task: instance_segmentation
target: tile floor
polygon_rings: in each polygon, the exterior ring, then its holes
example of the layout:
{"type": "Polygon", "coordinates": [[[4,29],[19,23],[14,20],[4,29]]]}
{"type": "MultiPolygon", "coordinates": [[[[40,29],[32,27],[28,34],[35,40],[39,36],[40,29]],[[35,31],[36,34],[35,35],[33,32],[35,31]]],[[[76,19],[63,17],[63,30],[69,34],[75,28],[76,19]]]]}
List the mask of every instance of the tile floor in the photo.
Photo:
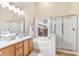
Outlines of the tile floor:
{"type": "MultiPolygon", "coordinates": [[[[28,56],[49,56],[48,53],[37,50],[33,50],[31,54],[28,56]]],[[[72,54],[68,54],[60,52],[56,52],[56,56],[76,56],[72,54]]]]}
{"type": "Polygon", "coordinates": [[[33,50],[31,54],[28,56],[50,56],[48,53],[41,51],[38,50],[38,51],[33,50]]]}

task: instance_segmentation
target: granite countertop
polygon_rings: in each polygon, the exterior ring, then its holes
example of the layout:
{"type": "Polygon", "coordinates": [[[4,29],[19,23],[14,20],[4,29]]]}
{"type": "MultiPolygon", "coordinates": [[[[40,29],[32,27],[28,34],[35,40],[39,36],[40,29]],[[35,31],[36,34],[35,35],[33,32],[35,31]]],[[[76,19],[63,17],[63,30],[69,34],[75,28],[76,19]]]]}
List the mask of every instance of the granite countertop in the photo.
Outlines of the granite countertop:
{"type": "Polygon", "coordinates": [[[34,38],[32,36],[28,36],[18,37],[16,35],[16,38],[12,40],[0,40],[0,49],[7,47],[7,46],[15,44],[22,41],[26,40],[30,38],[34,38]]]}

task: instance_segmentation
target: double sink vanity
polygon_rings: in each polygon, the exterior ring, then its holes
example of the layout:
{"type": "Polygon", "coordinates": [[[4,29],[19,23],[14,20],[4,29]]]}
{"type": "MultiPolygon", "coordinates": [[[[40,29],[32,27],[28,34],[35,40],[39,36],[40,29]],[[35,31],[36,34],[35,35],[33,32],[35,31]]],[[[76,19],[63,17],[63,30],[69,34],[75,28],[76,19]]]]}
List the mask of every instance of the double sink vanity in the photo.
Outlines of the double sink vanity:
{"type": "Polygon", "coordinates": [[[32,51],[32,38],[33,40],[32,36],[21,36],[15,35],[17,36],[13,39],[10,39],[0,40],[0,56],[28,56],[32,51]]]}

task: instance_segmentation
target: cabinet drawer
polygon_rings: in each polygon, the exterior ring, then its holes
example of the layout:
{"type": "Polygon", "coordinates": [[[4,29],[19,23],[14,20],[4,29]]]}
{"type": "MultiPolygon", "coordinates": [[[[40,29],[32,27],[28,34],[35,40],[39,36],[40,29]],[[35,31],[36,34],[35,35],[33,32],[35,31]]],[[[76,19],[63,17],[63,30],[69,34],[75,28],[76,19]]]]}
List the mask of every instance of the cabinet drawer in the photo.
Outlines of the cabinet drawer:
{"type": "Polygon", "coordinates": [[[19,47],[21,48],[16,49],[16,56],[22,56],[23,54],[23,47],[19,47]]]}
{"type": "Polygon", "coordinates": [[[23,46],[23,42],[20,42],[16,44],[16,49],[23,46]]]}

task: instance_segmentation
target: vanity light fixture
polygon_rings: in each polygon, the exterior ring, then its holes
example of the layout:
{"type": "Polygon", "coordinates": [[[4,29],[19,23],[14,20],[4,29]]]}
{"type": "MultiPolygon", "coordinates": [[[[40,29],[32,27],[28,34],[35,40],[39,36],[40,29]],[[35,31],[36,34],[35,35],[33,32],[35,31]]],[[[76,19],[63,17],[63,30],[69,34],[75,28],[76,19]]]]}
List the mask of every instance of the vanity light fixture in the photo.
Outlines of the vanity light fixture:
{"type": "Polygon", "coordinates": [[[6,2],[0,2],[1,7],[6,8],[7,6],[9,10],[13,10],[15,14],[16,13],[19,15],[24,15],[23,9],[22,11],[21,9],[16,7],[14,4],[15,3],[8,2],[10,3],[6,2]]]}

